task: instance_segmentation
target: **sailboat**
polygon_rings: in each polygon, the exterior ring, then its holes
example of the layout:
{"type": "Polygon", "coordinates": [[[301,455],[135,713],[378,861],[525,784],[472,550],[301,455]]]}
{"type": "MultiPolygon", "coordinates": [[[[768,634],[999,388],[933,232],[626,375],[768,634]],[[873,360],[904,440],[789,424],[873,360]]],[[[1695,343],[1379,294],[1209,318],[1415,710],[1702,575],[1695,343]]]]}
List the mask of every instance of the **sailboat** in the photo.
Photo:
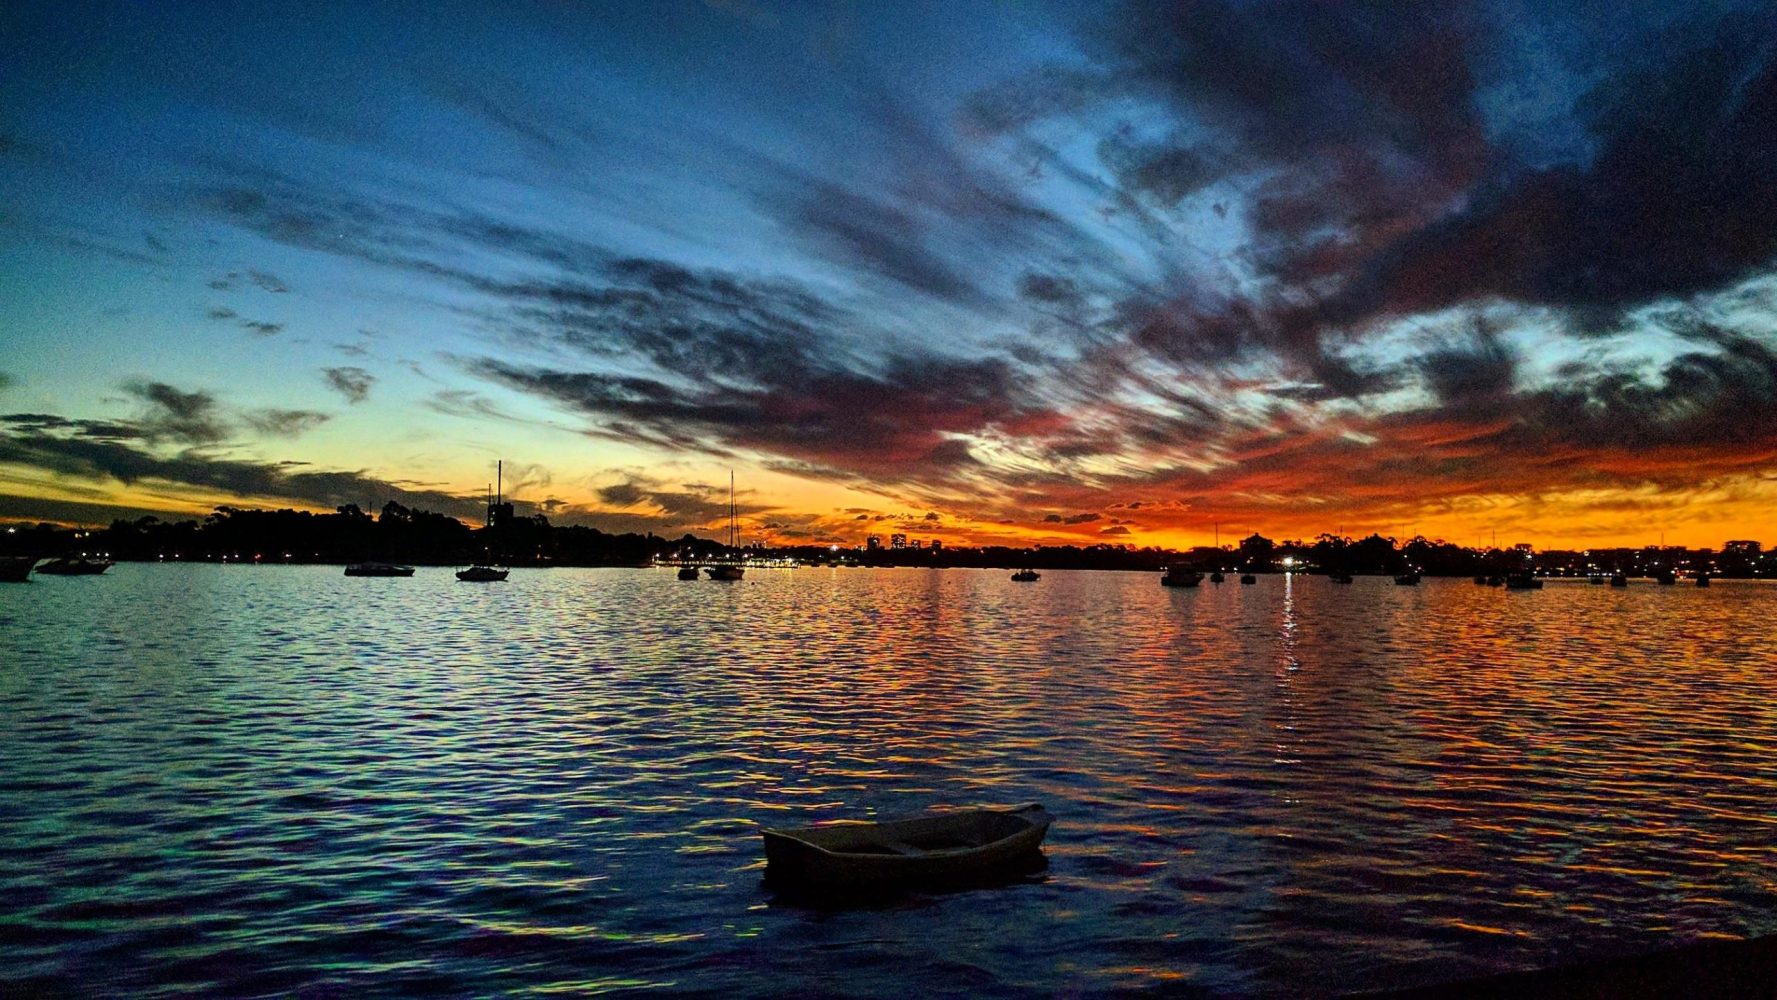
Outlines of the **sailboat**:
{"type": "MultiPolygon", "coordinates": [[[[456,572],[456,579],[465,582],[501,582],[508,579],[510,570],[487,564],[478,563],[467,568],[456,572]]],[[[497,466],[497,488],[488,498],[487,510],[484,519],[484,532],[493,527],[494,514],[499,504],[503,502],[503,461],[498,461],[497,466]]]]}
{"type": "MultiPolygon", "coordinates": [[[[721,564],[705,567],[706,574],[713,580],[737,581],[744,577],[744,567],[733,561],[721,564]]],[[[731,561],[738,548],[738,537],[734,488],[734,475],[731,469],[730,508],[730,522],[728,544],[729,557],[731,561]]]]}

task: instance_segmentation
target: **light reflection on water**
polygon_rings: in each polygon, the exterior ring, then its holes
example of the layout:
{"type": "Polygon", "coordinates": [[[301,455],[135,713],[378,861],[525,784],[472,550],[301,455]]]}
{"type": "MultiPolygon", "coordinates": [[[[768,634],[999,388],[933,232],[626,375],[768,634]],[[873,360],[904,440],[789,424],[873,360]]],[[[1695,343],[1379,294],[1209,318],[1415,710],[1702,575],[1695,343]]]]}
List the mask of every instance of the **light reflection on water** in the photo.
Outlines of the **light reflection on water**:
{"type": "Polygon", "coordinates": [[[1376,578],[1343,587],[1305,576],[1169,591],[1148,575],[1047,572],[1034,586],[997,572],[814,570],[757,573],[739,584],[678,582],[671,571],[516,570],[508,585],[471,586],[424,568],[413,580],[346,580],[333,567],[118,566],[106,578],[42,580],[0,592],[0,978],[123,994],[586,992],[648,985],[731,996],[977,994],[1199,987],[1212,992],[1302,993],[1418,983],[1701,937],[1777,932],[1777,640],[1769,626],[1777,587],[1723,581],[1711,589],[1561,585],[1522,595],[1445,580],[1405,589],[1376,578]],[[912,811],[934,804],[1034,800],[1057,816],[1041,881],[860,911],[820,912],[775,905],[763,890],[757,825],[912,811]]]}

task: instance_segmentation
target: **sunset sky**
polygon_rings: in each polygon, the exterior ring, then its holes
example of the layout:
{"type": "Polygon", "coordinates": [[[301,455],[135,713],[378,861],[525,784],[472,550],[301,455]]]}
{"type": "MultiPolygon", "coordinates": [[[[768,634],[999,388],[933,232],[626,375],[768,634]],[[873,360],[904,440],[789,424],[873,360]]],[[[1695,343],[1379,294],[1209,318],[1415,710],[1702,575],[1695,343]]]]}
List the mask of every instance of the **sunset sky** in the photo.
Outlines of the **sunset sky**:
{"type": "Polygon", "coordinates": [[[531,4],[7,4],[0,8],[0,517],[90,522],[232,505],[374,508],[390,500],[473,518],[501,457],[513,496],[558,522],[669,534],[716,531],[735,470],[744,537],[857,544],[868,531],[946,539],[1186,545],[1258,531],[1280,538],[1337,530],[1558,546],[1777,540],[1777,16],[1768,4],[1320,3],[560,3],[531,4]]]}

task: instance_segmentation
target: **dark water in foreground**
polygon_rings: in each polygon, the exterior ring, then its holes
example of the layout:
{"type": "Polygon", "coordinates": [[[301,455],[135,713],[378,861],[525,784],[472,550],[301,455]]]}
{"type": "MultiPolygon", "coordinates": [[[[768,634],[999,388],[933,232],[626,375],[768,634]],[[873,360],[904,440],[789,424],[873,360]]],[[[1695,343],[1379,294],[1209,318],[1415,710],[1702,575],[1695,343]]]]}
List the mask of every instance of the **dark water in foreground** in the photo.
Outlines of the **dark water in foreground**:
{"type": "Polygon", "coordinates": [[[1777,932],[1777,586],[1723,582],[1710,589],[1560,585],[1524,595],[1444,580],[1410,588],[1299,577],[1169,592],[1150,575],[1049,573],[1032,585],[977,571],[756,571],[738,585],[678,582],[670,571],[516,570],[508,585],[460,585],[443,569],[404,580],[346,580],[335,567],[122,566],[98,579],[45,579],[0,589],[0,978],[99,994],[574,994],[647,987],[728,996],[1094,993],[1154,986],[1225,993],[1300,993],[1421,983],[1689,940],[1777,932]],[[757,825],[913,811],[933,804],[1034,799],[1057,816],[1041,881],[836,914],[783,906],[764,891],[757,825]]]}

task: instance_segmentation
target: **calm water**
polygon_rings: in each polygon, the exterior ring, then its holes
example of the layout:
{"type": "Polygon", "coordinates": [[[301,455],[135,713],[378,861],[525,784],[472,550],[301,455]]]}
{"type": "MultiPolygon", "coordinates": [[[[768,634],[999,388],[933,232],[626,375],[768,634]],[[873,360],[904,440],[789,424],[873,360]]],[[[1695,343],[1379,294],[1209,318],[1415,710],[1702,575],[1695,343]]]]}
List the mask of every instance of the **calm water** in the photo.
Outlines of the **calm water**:
{"type": "Polygon", "coordinates": [[[1710,589],[1557,585],[1522,595],[1445,580],[1414,588],[1298,577],[1173,592],[1148,575],[1055,572],[1020,586],[998,571],[757,571],[741,584],[676,581],[671,570],[516,570],[508,585],[470,586],[429,568],[410,580],[346,580],[336,568],[121,565],[101,579],[41,579],[0,594],[0,977],[104,994],[569,994],[641,988],[740,996],[1096,994],[1151,986],[1221,993],[1307,993],[1419,983],[1693,939],[1777,932],[1777,586],[1724,582],[1710,589]],[[786,906],[764,891],[757,825],[903,813],[936,804],[1034,800],[1055,814],[1045,874],[1023,885],[837,913],[786,906]]]}

